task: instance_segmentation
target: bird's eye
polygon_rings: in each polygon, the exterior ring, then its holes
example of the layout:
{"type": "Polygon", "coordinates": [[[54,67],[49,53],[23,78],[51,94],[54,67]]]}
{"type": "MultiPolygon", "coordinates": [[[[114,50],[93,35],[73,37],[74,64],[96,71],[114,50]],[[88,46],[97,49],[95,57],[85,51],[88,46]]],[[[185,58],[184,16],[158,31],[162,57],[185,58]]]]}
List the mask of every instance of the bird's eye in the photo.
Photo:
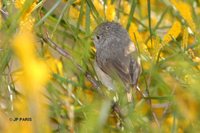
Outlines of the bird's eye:
{"type": "Polygon", "coordinates": [[[98,35],[95,37],[99,40],[101,37],[98,35]]]}
{"type": "Polygon", "coordinates": [[[106,30],[109,30],[110,28],[110,26],[106,26],[106,30]]]}

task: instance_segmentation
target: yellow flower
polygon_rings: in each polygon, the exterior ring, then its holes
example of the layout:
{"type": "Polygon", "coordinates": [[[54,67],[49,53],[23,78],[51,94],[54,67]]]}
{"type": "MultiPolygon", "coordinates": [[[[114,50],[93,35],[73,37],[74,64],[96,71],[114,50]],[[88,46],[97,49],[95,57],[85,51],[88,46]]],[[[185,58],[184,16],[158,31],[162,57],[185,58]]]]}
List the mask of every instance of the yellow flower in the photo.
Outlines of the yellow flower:
{"type": "MultiPolygon", "coordinates": [[[[21,71],[19,75],[17,75],[21,77],[17,78],[21,81],[15,81],[15,85],[19,85],[20,86],[16,86],[24,96],[19,99],[14,100],[14,107],[16,116],[23,117],[29,117],[33,120],[40,120],[36,122],[27,122],[28,124],[21,126],[23,125],[17,124],[13,125],[12,126],[13,122],[7,131],[8,132],[18,131],[23,132],[34,132],[32,131],[39,132],[49,132],[48,113],[48,111],[44,105],[43,105],[45,101],[44,92],[44,88],[49,79],[49,74],[50,74],[47,66],[45,62],[39,58],[37,57],[36,50],[36,41],[35,37],[33,33],[34,18],[32,18],[31,14],[32,10],[35,5],[35,1],[27,12],[21,16],[18,33],[15,35],[12,41],[12,47],[13,51],[18,58],[21,66],[21,71]],[[44,124],[44,126],[40,125],[44,124]]],[[[16,0],[16,8],[21,9],[24,5],[24,0],[16,0]]]]}
{"type": "Polygon", "coordinates": [[[124,13],[129,14],[130,10],[130,3],[127,1],[122,1],[124,12],[124,13]]]}
{"type": "Polygon", "coordinates": [[[17,99],[16,100],[14,105],[15,111],[16,112],[17,112],[19,116],[28,116],[32,118],[30,119],[39,119],[41,120],[37,123],[30,123],[29,126],[25,127],[17,125],[16,125],[10,129],[13,130],[17,130],[20,126],[20,131],[26,132],[30,132],[33,131],[33,127],[39,128],[40,132],[49,132],[48,122],[47,115],[43,114],[47,114],[47,110],[43,106],[44,98],[43,94],[44,89],[43,89],[49,79],[49,73],[47,65],[41,59],[37,58],[36,54],[35,45],[35,40],[34,35],[27,31],[28,32],[20,32],[13,38],[12,47],[14,52],[17,56],[18,57],[21,64],[22,70],[21,74],[19,76],[21,77],[17,78],[21,81],[15,81],[15,84],[20,83],[18,87],[19,87],[20,92],[25,95],[23,96],[21,100],[17,99]],[[45,126],[41,128],[40,129],[42,123],[44,124],[45,122],[45,126]],[[32,110],[34,107],[34,111],[32,110]]]}
{"type": "MultiPolygon", "coordinates": [[[[23,80],[24,86],[27,86],[27,88],[32,89],[31,85],[32,86],[39,85],[37,86],[43,85],[47,82],[48,78],[48,70],[44,63],[38,59],[37,58],[35,54],[36,50],[35,49],[35,45],[34,36],[30,33],[19,33],[18,36],[17,34],[13,40],[13,49],[15,53],[19,58],[21,62],[24,74],[23,76],[24,78],[23,80]]],[[[35,88],[34,86],[33,88],[35,88]]]]}
{"type": "Polygon", "coordinates": [[[19,28],[20,28],[19,32],[22,33],[24,33],[27,32],[25,33],[30,32],[28,34],[31,32],[33,32],[33,28],[35,20],[32,16],[26,16],[26,18],[22,19],[21,20],[19,24],[19,28]]]}
{"type": "Polygon", "coordinates": [[[29,64],[24,64],[24,83],[28,83],[26,84],[28,85],[30,89],[41,89],[40,87],[44,86],[47,82],[49,79],[49,75],[48,68],[45,63],[41,60],[37,60],[39,59],[35,60],[29,61],[29,64]],[[30,87],[31,84],[33,88],[30,87]]]}
{"type": "Polygon", "coordinates": [[[72,6],[70,8],[70,13],[69,13],[71,18],[76,19],[78,19],[79,15],[79,13],[80,13],[78,9],[77,9],[72,6]]]}
{"type": "Polygon", "coordinates": [[[29,59],[37,58],[35,56],[35,51],[34,38],[32,34],[30,33],[20,33],[16,35],[13,40],[13,45],[12,45],[16,55],[20,58],[21,62],[25,64],[25,63],[29,62],[29,59]]]}
{"type": "Polygon", "coordinates": [[[147,4],[147,0],[139,0],[140,7],[141,9],[141,13],[142,17],[146,17],[148,15],[147,4]]]}
{"type": "Polygon", "coordinates": [[[163,42],[164,44],[168,43],[172,40],[174,39],[172,38],[177,38],[179,35],[181,31],[181,25],[179,21],[175,21],[171,28],[170,29],[164,37],[163,42]]]}
{"type": "Polygon", "coordinates": [[[130,37],[132,41],[136,44],[138,43],[139,47],[139,49],[141,52],[146,54],[149,55],[149,53],[147,49],[146,45],[145,45],[142,37],[138,31],[138,30],[137,26],[133,23],[131,23],[130,27],[128,32],[129,32],[130,37]]]}
{"type": "Polygon", "coordinates": [[[104,15],[104,9],[102,3],[101,4],[99,0],[94,0],[93,3],[98,12],[99,14],[100,12],[100,16],[103,17],[104,15]]]}
{"type": "MultiPolygon", "coordinates": [[[[163,123],[165,123],[163,125],[164,129],[163,127],[164,132],[168,133],[167,132],[169,133],[171,130],[170,126],[171,127],[172,127],[174,123],[174,126],[176,124],[177,126],[177,121],[174,121],[174,116],[170,114],[171,115],[169,115],[164,119],[163,123]]],[[[163,115],[163,114],[162,113],[162,115],[163,115]]]]}
{"type": "Polygon", "coordinates": [[[134,41],[135,44],[136,42],[136,38],[137,40],[137,42],[143,42],[143,40],[139,32],[138,33],[138,29],[137,26],[133,23],[131,23],[129,30],[129,34],[132,41],[134,41]]]}
{"type": "Polygon", "coordinates": [[[196,30],[196,26],[193,20],[192,15],[192,11],[190,5],[186,3],[179,0],[171,0],[171,3],[174,5],[181,15],[185,20],[188,24],[194,33],[196,30]]]}
{"type": "Polygon", "coordinates": [[[114,20],[116,14],[115,9],[115,5],[110,3],[112,2],[110,1],[107,5],[106,14],[106,18],[109,22],[110,21],[114,20]]]}
{"type": "Polygon", "coordinates": [[[147,41],[147,47],[148,47],[150,52],[152,56],[154,61],[156,61],[160,50],[162,46],[162,44],[160,42],[160,38],[158,37],[152,37],[152,39],[149,39],[148,43],[147,41]]]}
{"type": "Polygon", "coordinates": [[[61,61],[53,57],[53,55],[48,51],[50,50],[46,49],[45,53],[44,57],[45,55],[45,61],[49,69],[52,73],[54,73],[58,74],[63,75],[63,66],[61,61]]]}
{"type": "Polygon", "coordinates": [[[123,27],[126,27],[127,23],[128,17],[127,15],[124,15],[120,16],[120,22],[123,27]]]}
{"type": "Polygon", "coordinates": [[[16,0],[15,3],[15,7],[19,9],[22,8],[25,1],[26,0],[16,0]]]}
{"type": "MultiPolygon", "coordinates": [[[[31,16],[30,15],[35,7],[36,7],[37,3],[36,5],[37,1],[38,0],[34,0],[33,2],[27,10],[21,17],[22,20],[27,18],[27,16],[31,16]]],[[[21,10],[23,7],[25,3],[25,0],[16,0],[15,2],[15,6],[16,8],[21,10]]]]}

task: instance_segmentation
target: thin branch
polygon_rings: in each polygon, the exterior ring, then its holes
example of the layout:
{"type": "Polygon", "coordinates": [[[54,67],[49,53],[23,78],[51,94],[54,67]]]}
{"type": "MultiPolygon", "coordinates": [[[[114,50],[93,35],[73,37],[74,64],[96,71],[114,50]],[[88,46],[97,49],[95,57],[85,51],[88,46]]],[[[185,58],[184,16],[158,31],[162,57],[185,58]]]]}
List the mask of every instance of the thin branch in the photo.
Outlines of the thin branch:
{"type": "MultiPolygon", "coordinates": [[[[148,97],[150,97],[149,89],[148,89],[150,84],[147,84],[147,82],[145,79],[146,88],[145,92],[147,93],[145,94],[143,94],[140,88],[138,87],[140,86],[136,86],[136,90],[141,94],[142,98],[146,99],[148,97]]],[[[148,101],[151,111],[152,115],[154,119],[158,126],[159,128],[160,126],[160,124],[156,115],[153,111],[151,100],[152,99],[147,99],[147,103],[148,101]]],[[[135,33],[134,35],[134,39],[135,37],[137,48],[138,46],[138,52],[140,58],[141,56],[141,55],[138,43],[135,33]]],[[[141,67],[142,65],[142,60],[141,62],[141,67]]],[[[143,66],[142,69],[143,71],[143,66]]]]}
{"type": "Polygon", "coordinates": [[[84,73],[85,73],[85,77],[91,82],[94,88],[98,89],[100,85],[99,84],[97,80],[93,78],[93,77],[89,72],[85,72],[82,67],[78,64],[74,63],[74,60],[70,54],[71,53],[69,53],[60,47],[54,42],[49,38],[48,34],[47,33],[46,37],[40,36],[44,42],[48,43],[50,46],[60,54],[66,58],[72,61],[72,62],[76,67],[78,70],[84,73]]]}
{"type": "Polygon", "coordinates": [[[3,10],[4,9],[0,9],[0,11],[4,19],[7,19],[8,15],[8,12],[3,10]]]}

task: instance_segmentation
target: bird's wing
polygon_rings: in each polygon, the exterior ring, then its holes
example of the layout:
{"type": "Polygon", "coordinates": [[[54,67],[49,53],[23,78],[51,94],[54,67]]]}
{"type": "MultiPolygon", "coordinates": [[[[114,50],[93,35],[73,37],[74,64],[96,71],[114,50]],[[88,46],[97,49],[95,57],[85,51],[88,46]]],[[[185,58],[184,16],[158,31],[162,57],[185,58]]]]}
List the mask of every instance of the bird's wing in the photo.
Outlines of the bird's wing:
{"type": "Polygon", "coordinates": [[[140,61],[138,57],[137,59],[131,58],[130,64],[129,67],[131,79],[131,85],[133,86],[137,85],[138,80],[140,73],[141,75],[141,70],[140,61]]]}
{"type": "Polygon", "coordinates": [[[114,90],[115,89],[114,86],[112,78],[108,75],[97,65],[96,60],[94,63],[94,68],[99,79],[102,83],[103,84],[110,90],[114,90]]]}
{"type": "Polygon", "coordinates": [[[96,58],[99,66],[101,69],[103,71],[108,75],[111,77],[115,78],[116,75],[122,80],[125,85],[135,85],[137,84],[137,80],[140,73],[140,66],[137,61],[137,52],[135,47],[134,44],[131,43],[131,44],[127,46],[128,47],[123,50],[126,50],[122,53],[116,53],[119,55],[115,57],[117,58],[106,58],[108,59],[103,58],[104,62],[103,64],[102,60],[97,59],[99,58],[96,58]]]}
{"type": "Polygon", "coordinates": [[[127,83],[133,86],[137,84],[138,78],[141,72],[140,63],[137,53],[137,51],[133,43],[131,41],[131,44],[125,49],[124,54],[124,58],[122,59],[118,59],[112,62],[112,65],[116,72],[122,80],[123,81],[126,83],[127,83]]]}
{"type": "Polygon", "coordinates": [[[114,60],[113,62],[112,60],[112,67],[114,70],[114,71],[126,85],[126,83],[130,84],[131,82],[131,77],[129,71],[129,66],[128,62],[126,63],[124,62],[123,64],[122,61],[118,60],[114,60]]]}

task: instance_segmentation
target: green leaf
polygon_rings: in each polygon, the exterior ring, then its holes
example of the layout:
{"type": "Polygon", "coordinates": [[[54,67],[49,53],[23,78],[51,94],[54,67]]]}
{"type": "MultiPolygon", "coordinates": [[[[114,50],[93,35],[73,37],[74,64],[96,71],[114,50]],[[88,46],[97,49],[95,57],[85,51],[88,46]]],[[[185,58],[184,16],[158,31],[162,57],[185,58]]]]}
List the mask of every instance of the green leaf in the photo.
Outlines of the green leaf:
{"type": "Polygon", "coordinates": [[[36,23],[36,26],[40,26],[50,15],[51,13],[52,15],[52,13],[58,6],[61,2],[63,0],[57,0],[57,1],[53,6],[44,16],[44,17],[41,18],[39,22],[36,23]]]}
{"type": "Polygon", "coordinates": [[[133,18],[134,13],[136,6],[136,1],[138,0],[132,0],[131,3],[131,10],[130,11],[128,20],[126,28],[127,30],[128,31],[133,18]]]}

